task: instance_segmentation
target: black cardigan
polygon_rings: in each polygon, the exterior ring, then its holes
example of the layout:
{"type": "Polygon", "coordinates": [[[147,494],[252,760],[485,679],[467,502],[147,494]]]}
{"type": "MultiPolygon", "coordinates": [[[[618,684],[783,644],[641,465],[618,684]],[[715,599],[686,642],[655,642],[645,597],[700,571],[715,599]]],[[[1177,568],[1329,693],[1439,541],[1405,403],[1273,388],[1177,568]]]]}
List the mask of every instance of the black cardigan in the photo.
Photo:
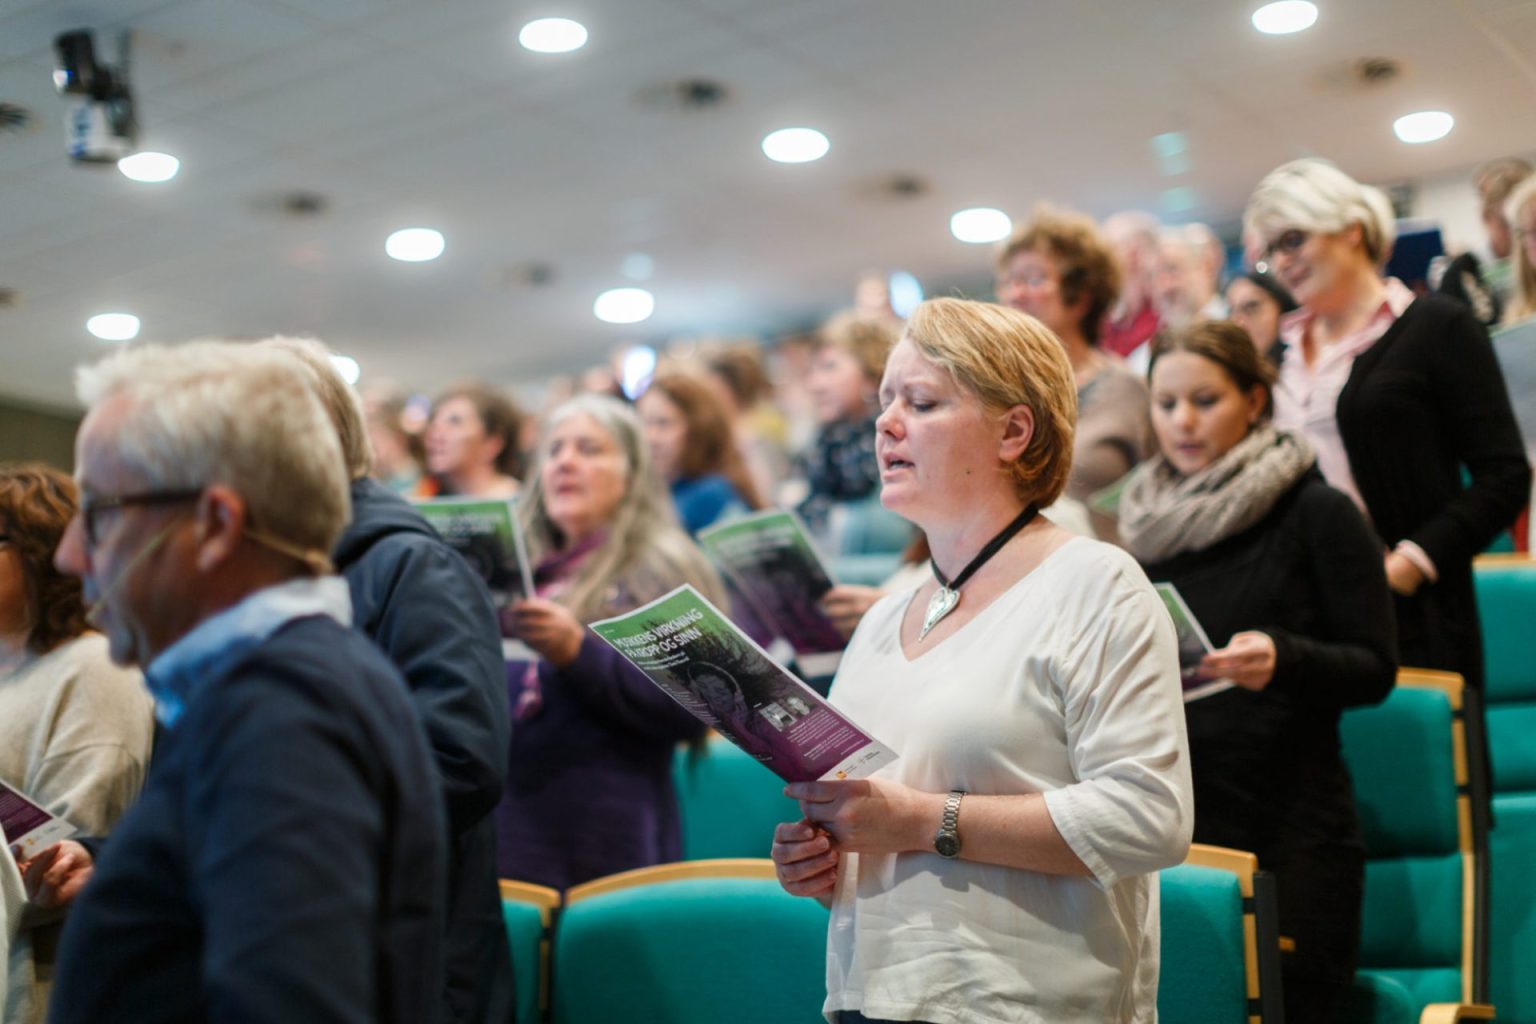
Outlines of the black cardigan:
{"type": "Polygon", "coordinates": [[[1335,414],[1353,475],[1377,534],[1388,549],[1406,538],[1421,547],[1436,565],[1438,582],[1424,584],[1413,597],[1396,601],[1403,664],[1460,671],[1472,687],[1482,686],[1482,654],[1470,560],[1513,521],[1528,498],[1532,478],[1503,377],[1485,329],[1464,306],[1443,296],[1433,295],[1418,298],[1373,346],[1359,356],[1339,397],[1335,414]],[[1470,474],[1471,485],[1463,487],[1462,468],[1470,474]]]}
{"type": "Polygon", "coordinates": [[[1278,662],[1272,682],[1259,693],[1237,688],[1192,702],[1186,707],[1196,796],[1196,835],[1200,840],[1260,850],[1284,830],[1297,829],[1322,838],[1357,835],[1352,795],[1340,758],[1337,725],[1343,708],[1381,701],[1391,689],[1395,674],[1393,614],[1379,544],[1350,498],[1329,487],[1314,468],[1293,486],[1258,525],[1207,548],[1144,565],[1150,580],[1174,582],[1216,647],[1225,646],[1236,632],[1259,630],[1274,638],[1278,662]]]}

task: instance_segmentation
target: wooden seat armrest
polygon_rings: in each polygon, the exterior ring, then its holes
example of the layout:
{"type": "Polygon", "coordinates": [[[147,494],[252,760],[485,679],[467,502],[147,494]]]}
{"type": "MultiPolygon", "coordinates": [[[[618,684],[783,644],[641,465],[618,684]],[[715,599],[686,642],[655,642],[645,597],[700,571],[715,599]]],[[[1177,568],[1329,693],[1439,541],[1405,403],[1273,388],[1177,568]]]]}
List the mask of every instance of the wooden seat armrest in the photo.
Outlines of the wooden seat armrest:
{"type": "Polygon", "coordinates": [[[1495,1010],[1492,1005],[1482,1004],[1466,1004],[1440,1003],[1427,1005],[1421,1013],[1420,1024],[1453,1024],[1464,1021],[1490,1021],[1495,1019],[1495,1010]]]}

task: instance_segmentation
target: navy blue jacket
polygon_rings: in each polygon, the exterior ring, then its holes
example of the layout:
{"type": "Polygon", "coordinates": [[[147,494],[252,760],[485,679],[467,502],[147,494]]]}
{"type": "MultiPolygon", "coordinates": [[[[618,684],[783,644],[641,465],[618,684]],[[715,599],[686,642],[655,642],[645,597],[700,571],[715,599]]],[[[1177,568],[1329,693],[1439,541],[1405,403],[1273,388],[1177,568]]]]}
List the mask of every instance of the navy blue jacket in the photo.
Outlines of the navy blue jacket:
{"type": "Polygon", "coordinates": [[[64,930],[49,1019],[56,1024],[178,1024],[207,1021],[418,1023],[430,1019],[439,1005],[444,863],[443,812],[430,753],[398,673],[364,637],[319,615],[292,621],[196,690],[158,752],[140,800],[118,824],[64,930]]]}
{"type": "Polygon", "coordinates": [[[500,637],[494,607],[482,581],[413,508],[377,482],[362,479],[351,486],[353,519],[335,548],[334,559],[351,592],[355,627],[373,639],[403,674],[433,751],[447,807],[449,846],[445,998],[438,1020],[451,1024],[509,1020],[513,998],[513,978],[496,879],[495,826],[490,816],[502,794],[508,758],[508,711],[500,637]]]}

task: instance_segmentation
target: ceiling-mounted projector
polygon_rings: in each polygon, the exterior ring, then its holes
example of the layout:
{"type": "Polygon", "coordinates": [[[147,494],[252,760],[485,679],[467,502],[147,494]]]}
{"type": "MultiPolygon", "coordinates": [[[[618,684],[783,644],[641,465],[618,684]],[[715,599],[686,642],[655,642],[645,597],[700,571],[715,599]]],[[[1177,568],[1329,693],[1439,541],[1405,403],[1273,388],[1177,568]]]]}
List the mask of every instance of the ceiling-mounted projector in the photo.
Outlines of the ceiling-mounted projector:
{"type": "Polygon", "coordinates": [[[54,41],[57,63],[53,78],[55,87],[71,101],[65,120],[68,155],[78,163],[113,164],[136,149],[137,128],[132,98],[128,83],[128,37],[126,33],[120,38],[118,65],[114,68],[97,62],[91,32],[87,30],[76,30],[59,35],[54,41]]]}

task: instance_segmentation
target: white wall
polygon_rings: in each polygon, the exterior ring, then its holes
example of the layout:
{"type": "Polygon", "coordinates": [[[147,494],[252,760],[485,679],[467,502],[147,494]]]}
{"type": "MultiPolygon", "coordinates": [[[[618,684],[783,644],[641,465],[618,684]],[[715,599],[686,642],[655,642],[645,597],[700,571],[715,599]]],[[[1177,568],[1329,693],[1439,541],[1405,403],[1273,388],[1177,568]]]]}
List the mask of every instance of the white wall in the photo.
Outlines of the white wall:
{"type": "MultiPolygon", "coordinates": [[[[1473,185],[1474,166],[1460,172],[1414,182],[1413,217],[1433,220],[1439,223],[1447,249],[1453,253],[1470,249],[1485,256],[1487,244],[1481,221],[1481,207],[1473,185]]],[[[1536,153],[1514,153],[1532,163],[1536,165],[1536,153]]]]}

